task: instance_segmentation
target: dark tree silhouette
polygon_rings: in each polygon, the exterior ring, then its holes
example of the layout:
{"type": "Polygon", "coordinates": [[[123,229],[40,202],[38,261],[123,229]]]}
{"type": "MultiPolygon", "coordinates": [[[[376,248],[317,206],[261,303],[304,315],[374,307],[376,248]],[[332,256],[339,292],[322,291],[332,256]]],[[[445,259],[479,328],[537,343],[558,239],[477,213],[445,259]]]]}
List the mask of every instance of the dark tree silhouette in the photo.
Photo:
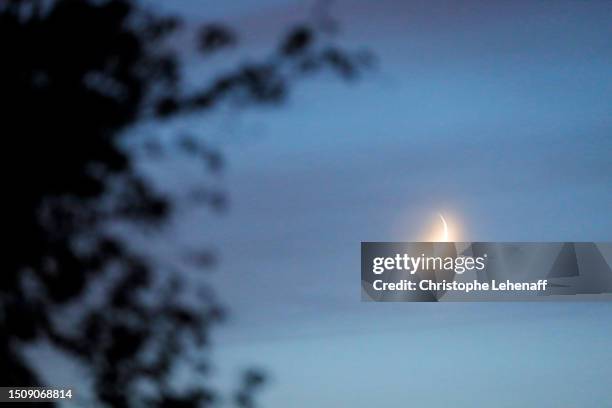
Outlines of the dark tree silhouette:
{"type": "MultiPolygon", "coordinates": [[[[106,405],[116,407],[196,407],[213,405],[216,394],[206,386],[207,361],[195,359],[207,345],[209,328],[225,314],[208,289],[185,285],[181,271],[167,270],[134,249],[107,225],[123,223],[156,230],[176,211],[175,199],[158,191],[134,166],[133,152],[118,147],[125,130],[142,120],[161,120],[190,112],[205,112],[222,103],[263,104],[283,102],[294,79],[316,69],[329,68],[350,79],[363,60],[362,56],[317,41],[319,33],[308,24],[292,29],[281,41],[277,52],[214,77],[200,89],[188,92],[182,88],[181,61],[169,38],[182,27],[180,19],[158,15],[128,0],[88,1],[82,0],[1,0],[0,5],[0,77],[2,105],[1,127],[5,142],[8,185],[4,192],[8,230],[0,288],[0,386],[29,386],[44,385],[22,355],[24,347],[41,340],[81,362],[91,374],[94,393],[85,406],[106,405]],[[177,385],[172,381],[176,370],[192,370],[194,384],[177,385]]],[[[223,24],[213,24],[200,29],[196,43],[205,63],[205,56],[236,43],[238,36],[223,24]]],[[[221,170],[221,156],[194,137],[176,136],[177,150],[186,157],[205,161],[210,172],[221,170]]],[[[252,392],[264,381],[260,373],[248,372],[235,400],[239,406],[253,407],[252,392]]],[[[188,195],[194,200],[220,209],[225,205],[224,196],[215,190],[199,189],[188,195]]],[[[144,143],[143,149],[155,159],[166,147],[152,140],[144,143]]],[[[191,259],[206,268],[215,258],[204,250],[191,259]]]]}

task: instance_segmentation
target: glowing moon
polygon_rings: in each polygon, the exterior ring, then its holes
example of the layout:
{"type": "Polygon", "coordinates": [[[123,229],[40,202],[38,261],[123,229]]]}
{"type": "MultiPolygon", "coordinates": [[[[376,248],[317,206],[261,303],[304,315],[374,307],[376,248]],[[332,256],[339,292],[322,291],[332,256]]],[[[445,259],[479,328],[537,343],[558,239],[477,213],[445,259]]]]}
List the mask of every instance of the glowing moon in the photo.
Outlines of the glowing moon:
{"type": "Polygon", "coordinates": [[[439,215],[439,216],[443,224],[443,234],[442,241],[446,242],[449,241],[449,237],[448,226],[446,221],[444,217],[440,214],[439,215]]]}

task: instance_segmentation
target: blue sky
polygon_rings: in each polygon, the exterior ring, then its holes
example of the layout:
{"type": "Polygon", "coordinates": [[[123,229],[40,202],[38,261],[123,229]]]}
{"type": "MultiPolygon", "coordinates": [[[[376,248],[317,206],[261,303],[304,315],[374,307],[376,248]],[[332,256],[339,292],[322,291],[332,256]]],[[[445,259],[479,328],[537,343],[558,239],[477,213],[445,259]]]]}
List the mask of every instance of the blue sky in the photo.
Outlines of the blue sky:
{"type": "MultiPolygon", "coordinates": [[[[272,381],[261,396],[261,405],[268,408],[405,406],[456,407],[547,407],[612,406],[606,379],[612,378],[612,307],[611,303],[515,304],[367,304],[360,301],[359,242],[366,241],[420,240],[435,224],[438,211],[450,217],[458,239],[469,241],[608,241],[612,239],[612,75],[612,3],[604,1],[506,2],[404,2],[382,1],[335,1],[330,11],[341,22],[340,42],[347,47],[371,49],[377,56],[377,66],[350,85],[326,74],[297,84],[288,103],[280,108],[239,111],[225,109],[211,115],[187,117],[168,124],[147,124],[143,129],[171,135],[182,130],[195,131],[224,151],[229,165],[219,184],[229,191],[232,205],[229,213],[221,217],[194,211],[176,221],[169,234],[146,241],[151,252],[172,254],[174,248],[210,245],[221,254],[221,264],[207,277],[232,312],[231,320],[215,334],[216,383],[230,389],[240,369],[255,364],[269,371],[272,381]]],[[[272,49],[270,44],[292,23],[306,19],[313,3],[285,0],[232,2],[181,0],[171,2],[148,1],[158,7],[184,14],[192,24],[218,19],[239,26],[243,44],[237,56],[218,56],[208,70],[272,49]]],[[[174,162],[164,167],[147,169],[172,186],[197,182],[199,175],[189,164],[174,162]]],[[[195,56],[190,67],[194,76],[202,70],[195,56]]]]}
{"type": "MultiPolygon", "coordinates": [[[[377,67],[351,85],[324,75],[297,85],[288,104],[280,108],[220,112],[204,117],[189,117],[155,129],[160,133],[193,128],[224,151],[230,164],[221,183],[231,193],[231,211],[221,218],[194,212],[175,223],[172,239],[183,245],[211,245],[221,253],[221,265],[208,278],[232,311],[232,320],[215,334],[218,383],[229,388],[239,369],[254,363],[270,371],[273,381],[260,398],[264,407],[361,407],[403,405],[438,407],[545,407],[612,406],[606,379],[612,378],[612,307],[609,303],[565,304],[362,304],[359,299],[359,241],[419,240],[435,224],[438,211],[450,216],[458,238],[465,240],[611,241],[612,165],[612,3],[602,1],[404,2],[384,1],[335,1],[331,10],[341,23],[340,42],[346,46],[371,49],[378,57],[377,67]]],[[[218,20],[241,26],[242,51],[237,60],[266,49],[291,23],[307,18],[311,2],[285,1],[201,2],[182,0],[155,4],[187,15],[191,22],[218,20]]],[[[151,170],[188,183],[192,169],[174,162],[172,169],[151,170]]],[[[222,56],[213,61],[211,71],[230,60],[222,56]]],[[[167,237],[150,248],[167,248],[167,237]]]]}

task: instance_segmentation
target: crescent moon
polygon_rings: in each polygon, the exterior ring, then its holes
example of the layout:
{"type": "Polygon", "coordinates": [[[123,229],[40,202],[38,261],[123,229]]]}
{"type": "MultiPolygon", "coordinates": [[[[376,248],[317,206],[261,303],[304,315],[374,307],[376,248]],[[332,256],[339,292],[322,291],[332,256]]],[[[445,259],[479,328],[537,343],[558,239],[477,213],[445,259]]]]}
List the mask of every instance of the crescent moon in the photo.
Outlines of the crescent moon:
{"type": "Polygon", "coordinates": [[[448,227],[447,223],[444,217],[440,214],[439,215],[439,216],[443,224],[443,241],[446,242],[449,240],[448,227]]]}

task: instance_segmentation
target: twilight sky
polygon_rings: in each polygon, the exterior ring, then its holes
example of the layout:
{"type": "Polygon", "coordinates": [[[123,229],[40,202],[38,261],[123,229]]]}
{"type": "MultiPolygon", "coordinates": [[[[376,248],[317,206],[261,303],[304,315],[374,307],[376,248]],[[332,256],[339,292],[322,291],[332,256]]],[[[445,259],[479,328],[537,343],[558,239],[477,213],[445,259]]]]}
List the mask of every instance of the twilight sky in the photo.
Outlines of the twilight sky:
{"type": "MultiPolygon", "coordinates": [[[[229,191],[232,205],[228,214],[221,217],[194,211],[176,222],[170,237],[147,242],[152,251],[170,252],[174,241],[186,246],[210,245],[220,252],[221,264],[207,279],[232,312],[232,320],[215,335],[216,381],[223,387],[232,387],[239,369],[254,364],[269,370],[272,379],[260,401],[266,408],[407,406],[428,407],[537,407],[612,406],[606,379],[612,378],[612,305],[602,303],[568,304],[366,304],[360,302],[359,241],[419,240],[436,226],[437,212],[447,215],[458,240],[601,241],[612,240],[612,3],[604,1],[411,2],[407,1],[335,1],[331,9],[342,25],[338,41],[348,47],[371,49],[379,62],[357,82],[348,84],[324,74],[297,85],[288,104],[279,108],[236,111],[229,109],[205,116],[184,118],[165,125],[149,124],[142,129],[160,134],[193,129],[225,152],[229,166],[220,184],[229,191]]],[[[235,1],[155,0],[156,6],[181,13],[193,24],[214,20],[238,25],[243,43],[238,56],[217,56],[206,69],[212,72],[223,65],[266,52],[290,24],[308,18],[311,2],[280,0],[235,1]]],[[[189,182],[193,170],[180,163],[171,163],[172,168],[148,169],[173,185],[189,182]]],[[[196,79],[201,72],[201,61],[194,57],[188,73],[196,79]]],[[[191,44],[185,39],[186,56],[191,44]]]]}
{"type": "MultiPolygon", "coordinates": [[[[370,49],[378,56],[378,66],[353,85],[324,75],[298,84],[287,106],[190,118],[168,126],[170,130],[196,128],[224,150],[230,165],[221,184],[230,191],[231,211],[224,217],[194,214],[177,223],[174,238],[186,246],[198,242],[213,245],[221,253],[221,265],[210,277],[221,299],[231,306],[233,319],[216,333],[217,380],[224,388],[233,382],[238,369],[254,363],[270,371],[272,382],[260,398],[264,407],[366,407],[405,404],[436,407],[519,406],[549,407],[592,406],[610,398],[605,378],[612,378],[612,352],[608,344],[612,331],[611,304],[362,304],[359,299],[359,241],[421,240],[434,225],[437,211],[449,215],[461,240],[610,240],[612,191],[612,3],[603,1],[515,2],[402,2],[386,1],[335,1],[330,11],[342,23],[339,39],[344,46],[370,49]],[[206,231],[194,230],[194,225],[206,225],[206,231]]],[[[218,20],[239,25],[245,57],[265,52],[290,23],[307,19],[311,2],[284,1],[202,2],[182,0],[170,6],[194,22],[218,20]]],[[[171,176],[189,180],[189,171],[176,162],[171,176]]]]}

